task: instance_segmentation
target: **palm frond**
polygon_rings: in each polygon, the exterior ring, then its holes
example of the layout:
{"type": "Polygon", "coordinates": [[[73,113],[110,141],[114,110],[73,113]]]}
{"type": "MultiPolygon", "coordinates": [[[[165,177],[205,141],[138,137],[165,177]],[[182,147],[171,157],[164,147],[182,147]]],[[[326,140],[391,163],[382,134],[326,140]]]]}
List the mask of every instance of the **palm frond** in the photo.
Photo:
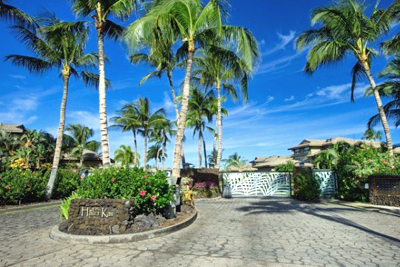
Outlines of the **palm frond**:
{"type": "Polygon", "coordinates": [[[54,67],[53,63],[37,58],[27,56],[17,55],[9,55],[5,57],[6,61],[10,60],[13,64],[17,66],[21,66],[27,68],[30,72],[38,74],[42,74],[47,71],[54,67]]]}
{"type": "MultiPolygon", "coordinates": [[[[81,80],[86,84],[84,85],[90,86],[88,87],[98,88],[99,84],[99,75],[94,73],[92,73],[85,71],[81,71],[80,76],[81,80]]],[[[105,80],[106,86],[106,88],[109,89],[112,87],[111,84],[111,82],[107,79],[105,80]]]]}

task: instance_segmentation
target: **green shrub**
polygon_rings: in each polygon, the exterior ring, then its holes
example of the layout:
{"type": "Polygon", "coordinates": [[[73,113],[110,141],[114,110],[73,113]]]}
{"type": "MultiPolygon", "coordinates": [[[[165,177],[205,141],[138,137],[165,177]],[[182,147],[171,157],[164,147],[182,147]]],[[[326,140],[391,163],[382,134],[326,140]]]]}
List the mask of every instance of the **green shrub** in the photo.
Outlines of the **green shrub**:
{"type": "Polygon", "coordinates": [[[275,167],[275,171],[282,172],[292,172],[295,166],[295,164],[291,161],[289,160],[286,164],[282,164],[278,165],[275,167]]]}
{"type": "Polygon", "coordinates": [[[351,147],[343,151],[339,155],[338,163],[335,168],[338,180],[338,194],[339,198],[352,201],[361,201],[365,202],[368,201],[368,190],[365,189],[365,183],[368,183],[368,176],[375,174],[400,174],[400,163],[399,158],[391,158],[387,152],[382,152],[381,149],[363,145],[358,145],[360,146],[351,147]]]}
{"type": "Polygon", "coordinates": [[[0,173],[0,204],[4,205],[7,204],[15,204],[26,203],[44,200],[45,198],[47,182],[48,182],[50,172],[47,170],[40,170],[36,171],[26,170],[18,168],[8,169],[0,173]]]}
{"type": "Polygon", "coordinates": [[[70,196],[72,192],[76,191],[80,184],[81,178],[77,169],[69,168],[65,169],[58,169],[57,176],[55,181],[53,190],[52,195],[52,199],[63,199],[70,196]]]}
{"type": "Polygon", "coordinates": [[[112,168],[114,167],[101,170],[96,170],[93,174],[88,176],[81,180],[81,184],[77,191],[78,195],[82,196],[82,198],[87,198],[94,199],[98,198],[123,199],[130,199],[134,201],[137,214],[148,214],[153,212],[158,213],[162,211],[170,202],[173,198],[172,189],[167,185],[165,173],[159,172],[152,174],[146,172],[138,168],[112,168]]]}
{"type": "Polygon", "coordinates": [[[293,175],[293,181],[294,189],[293,193],[295,198],[300,200],[307,201],[311,201],[315,200],[319,198],[321,194],[320,185],[319,181],[311,174],[306,172],[298,172],[293,175]]]}

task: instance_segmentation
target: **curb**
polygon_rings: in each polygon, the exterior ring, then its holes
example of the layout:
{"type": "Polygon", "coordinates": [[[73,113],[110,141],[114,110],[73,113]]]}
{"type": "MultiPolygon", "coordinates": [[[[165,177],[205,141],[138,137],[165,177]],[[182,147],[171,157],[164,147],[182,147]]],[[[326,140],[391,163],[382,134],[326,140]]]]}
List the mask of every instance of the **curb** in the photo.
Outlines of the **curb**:
{"type": "Polygon", "coordinates": [[[54,240],[74,244],[99,244],[122,243],[135,242],[154,238],[166,235],[177,231],[185,228],[192,224],[196,220],[197,216],[197,211],[184,221],[180,223],[175,225],[169,226],[165,228],[153,230],[140,233],[130,234],[112,235],[102,236],[80,235],[71,235],[60,231],[58,225],[54,226],[51,231],[49,236],[54,240]]]}
{"type": "Polygon", "coordinates": [[[31,204],[25,206],[13,207],[4,209],[0,209],[0,214],[19,211],[27,211],[31,209],[43,208],[46,207],[57,206],[61,204],[61,201],[56,201],[49,203],[31,204]]]}
{"type": "Polygon", "coordinates": [[[358,209],[361,209],[369,211],[376,211],[381,212],[379,211],[393,213],[399,215],[400,215],[400,208],[396,207],[386,206],[377,205],[360,203],[356,203],[339,200],[332,200],[328,201],[322,201],[322,203],[333,204],[350,207],[358,209]]]}

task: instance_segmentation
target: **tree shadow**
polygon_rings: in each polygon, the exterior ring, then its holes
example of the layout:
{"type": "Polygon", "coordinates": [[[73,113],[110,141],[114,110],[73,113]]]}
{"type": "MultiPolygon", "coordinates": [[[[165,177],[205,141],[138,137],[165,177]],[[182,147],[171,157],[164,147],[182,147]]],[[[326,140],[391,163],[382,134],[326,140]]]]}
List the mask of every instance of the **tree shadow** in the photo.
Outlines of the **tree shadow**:
{"type": "MultiPolygon", "coordinates": [[[[247,205],[236,209],[242,212],[246,212],[246,215],[284,213],[302,212],[306,214],[354,228],[363,231],[376,237],[384,239],[397,246],[400,247],[400,239],[377,232],[333,213],[344,211],[361,212],[366,212],[362,210],[350,207],[332,207],[315,203],[306,203],[291,198],[275,197],[268,197],[266,198],[262,198],[255,202],[251,202],[247,205]]],[[[386,214],[384,215],[394,216],[400,218],[400,216],[396,214],[386,214]]],[[[381,212],[377,211],[369,210],[368,212],[381,212]]]]}

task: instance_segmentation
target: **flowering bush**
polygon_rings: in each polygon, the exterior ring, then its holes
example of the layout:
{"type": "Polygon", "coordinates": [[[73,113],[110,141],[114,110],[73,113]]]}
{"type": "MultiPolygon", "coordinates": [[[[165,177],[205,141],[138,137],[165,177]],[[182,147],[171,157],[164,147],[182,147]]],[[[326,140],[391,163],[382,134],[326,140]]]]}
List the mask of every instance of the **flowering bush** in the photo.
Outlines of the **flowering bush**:
{"type": "Polygon", "coordinates": [[[50,172],[48,170],[44,170],[32,171],[28,169],[26,170],[18,168],[8,169],[0,173],[0,204],[16,204],[32,202],[43,200],[45,199],[46,187],[50,172]]]}
{"type": "Polygon", "coordinates": [[[352,147],[345,150],[340,153],[337,165],[335,168],[337,174],[339,191],[339,198],[354,201],[368,201],[368,190],[365,189],[365,185],[368,181],[368,176],[375,174],[400,174],[400,162],[399,158],[390,158],[387,152],[382,152],[381,148],[375,148],[364,145],[352,147]]]}
{"type": "Polygon", "coordinates": [[[201,196],[209,198],[209,197],[213,197],[219,194],[219,190],[217,185],[213,182],[209,181],[206,181],[202,182],[194,183],[193,190],[195,191],[201,196]]]}
{"type": "Polygon", "coordinates": [[[293,175],[294,190],[293,192],[296,199],[308,201],[312,201],[319,198],[321,194],[320,185],[319,181],[310,173],[304,172],[298,172],[293,175]]]}
{"type": "Polygon", "coordinates": [[[81,178],[77,169],[69,168],[65,169],[58,169],[57,176],[54,184],[54,188],[52,194],[52,198],[55,199],[63,199],[70,196],[72,192],[76,191],[80,184],[81,178]]]}
{"type": "Polygon", "coordinates": [[[160,213],[170,202],[173,198],[172,189],[167,185],[165,173],[161,172],[150,174],[138,168],[112,168],[114,167],[101,170],[95,170],[93,174],[88,176],[81,180],[81,184],[77,191],[78,195],[84,198],[96,199],[97,198],[130,199],[135,202],[136,209],[135,213],[139,214],[160,213]]]}

